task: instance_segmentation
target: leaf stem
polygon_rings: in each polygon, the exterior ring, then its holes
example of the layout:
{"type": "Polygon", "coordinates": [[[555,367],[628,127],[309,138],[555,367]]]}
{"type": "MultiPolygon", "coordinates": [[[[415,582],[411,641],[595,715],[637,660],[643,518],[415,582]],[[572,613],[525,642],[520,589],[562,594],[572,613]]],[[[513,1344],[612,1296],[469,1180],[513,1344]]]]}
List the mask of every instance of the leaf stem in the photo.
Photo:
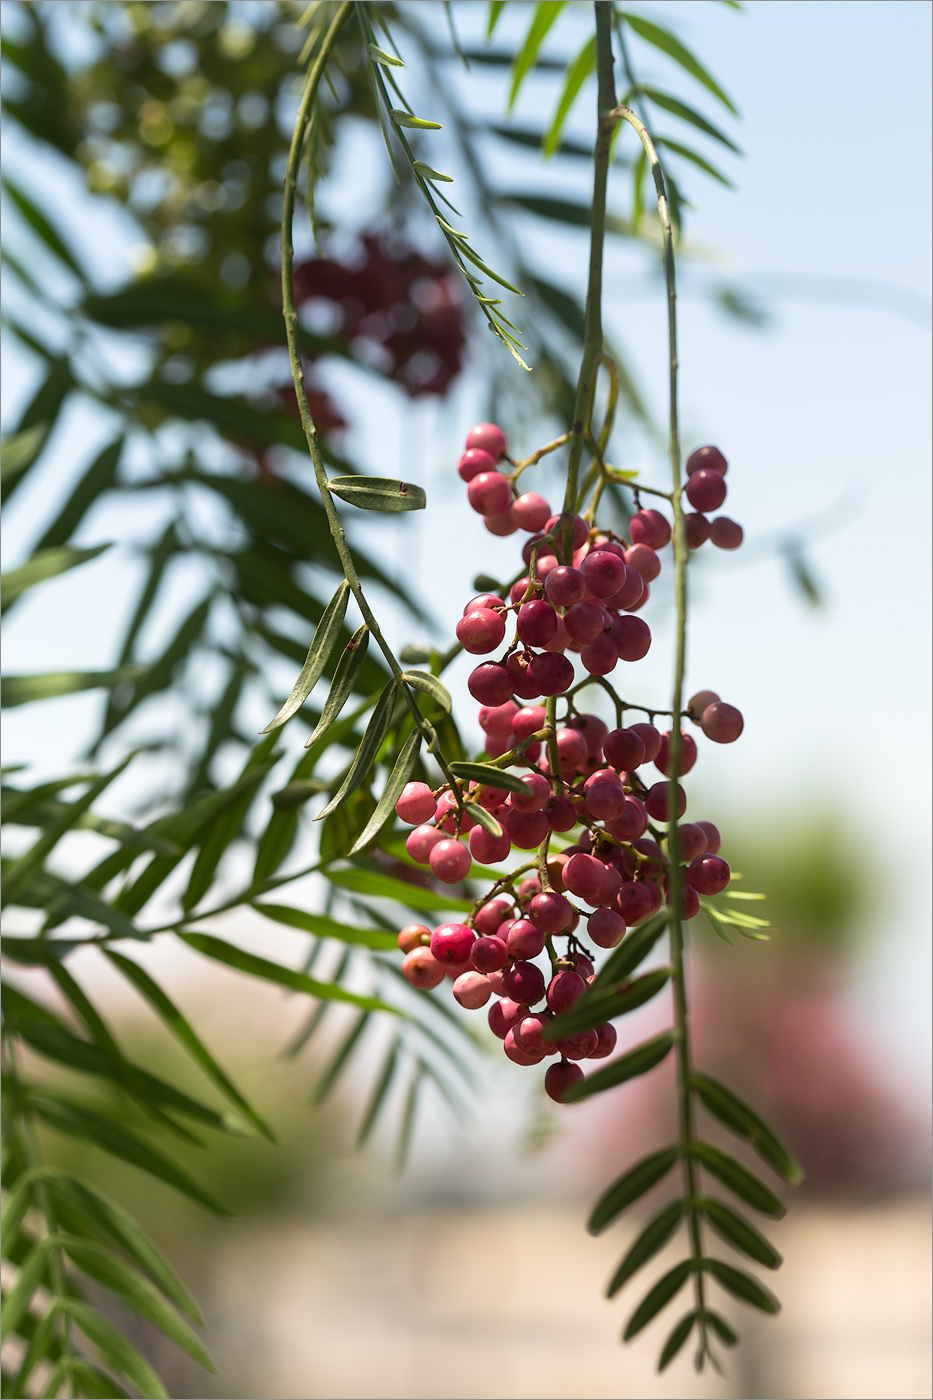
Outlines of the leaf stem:
{"type": "Polygon", "coordinates": [[[361,613],[399,686],[415,721],[454,792],[461,812],[463,807],[462,795],[439,748],[433,728],[421,713],[417,701],[402,678],[403,670],[386,640],[365,596],[328,483],[327,475],[306,393],[298,334],[298,318],[295,304],[293,270],[293,224],[298,175],[305,135],[326,64],[339,34],[354,8],[352,0],[344,0],[337,10],[310,68],[300,103],[290,147],[286,172],[281,233],[283,311],[292,376],[302,425],[328,524],[344,573],[361,613]]]}
{"type": "MultiPolygon", "coordinates": [[[[653,143],[641,119],[626,106],[618,106],[612,116],[626,120],[637,132],[648,160],[656,188],[661,227],[668,310],[669,361],[669,445],[672,487],[676,625],[674,681],[671,708],[674,716],[682,715],[686,654],[687,597],[687,564],[689,553],[686,538],[682,494],[677,385],[678,374],[675,269],[672,225],[663,172],[653,143]]],[[[686,994],[683,921],[683,877],[677,808],[678,786],[682,755],[681,724],[673,723],[669,739],[668,838],[670,909],[670,936],[676,1021],[679,1032],[677,1051],[680,1133],[687,1197],[693,1204],[699,1194],[696,1162],[692,1151],[694,1140],[694,1107],[690,1080],[691,1066],[688,1007],[686,994]]],[[[696,1306],[699,1314],[701,1336],[699,1364],[708,1353],[704,1292],[703,1254],[699,1210],[691,1204],[689,1222],[696,1306]]]]}

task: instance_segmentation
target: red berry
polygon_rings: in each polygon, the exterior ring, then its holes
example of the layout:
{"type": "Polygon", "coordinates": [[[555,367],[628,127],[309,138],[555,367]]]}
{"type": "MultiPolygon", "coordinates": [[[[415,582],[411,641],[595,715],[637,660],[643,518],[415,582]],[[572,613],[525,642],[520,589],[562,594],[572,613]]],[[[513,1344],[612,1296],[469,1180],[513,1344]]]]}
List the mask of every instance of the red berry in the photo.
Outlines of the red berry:
{"type": "Polygon", "coordinates": [[[651,631],[643,619],[627,614],[614,617],[609,634],[621,660],[628,662],[634,662],[643,658],[651,647],[651,631]]]}
{"type": "Polygon", "coordinates": [[[615,784],[621,792],[622,782],[619,774],[610,768],[598,768],[591,773],[584,782],[584,793],[588,793],[595,786],[600,783],[608,783],[615,784]]]}
{"type": "Polygon", "coordinates": [[[602,633],[595,641],[581,648],[580,656],[581,662],[586,670],[592,675],[608,675],[619,662],[619,652],[610,633],[602,633]]]}
{"type": "Polygon", "coordinates": [[[438,801],[435,814],[435,824],[438,829],[450,834],[456,834],[458,822],[463,833],[468,832],[474,825],[474,819],[464,811],[461,816],[458,810],[457,799],[450,790],[441,795],[438,801]]]}
{"type": "Polygon", "coordinates": [[[574,771],[582,764],[587,755],[586,739],[574,728],[564,727],[557,731],[556,740],[561,766],[574,771]]]}
{"type": "Polygon", "coordinates": [[[462,480],[467,483],[480,473],[495,471],[496,461],[489,453],[481,449],[469,449],[461,456],[458,466],[458,472],[462,480]]]}
{"type": "Polygon", "coordinates": [[[474,917],[473,923],[478,933],[491,936],[495,935],[501,923],[508,917],[512,902],[505,898],[495,898],[482,905],[474,917]]]}
{"type": "Polygon", "coordinates": [[[514,652],[507,657],[506,665],[511,678],[511,685],[514,693],[523,699],[530,699],[539,696],[541,692],[530,672],[530,668],[532,657],[530,653],[520,652],[514,652]]]}
{"type": "Polygon", "coordinates": [[[603,720],[594,715],[578,715],[569,720],[569,726],[583,736],[586,746],[586,755],[593,756],[598,754],[602,748],[608,733],[608,727],[603,720]]]}
{"type": "MultiPolygon", "coordinates": [[[[589,535],[589,527],[584,519],[578,515],[573,517],[572,548],[576,550],[586,543],[589,535]]],[[[545,525],[545,533],[555,536],[559,548],[563,549],[563,533],[564,525],[568,518],[565,514],[550,516],[545,525]]]]}
{"type": "Polygon", "coordinates": [[[545,591],[549,599],[558,606],[569,607],[582,601],[587,590],[583,575],[579,569],[560,564],[549,571],[545,581],[545,591]]]}
{"type": "Polygon", "coordinates": [[[651,509],[642,509],[634,515],[630,523],[630,534],[633,544],[644,544],[657,551],[668,544],[671,538],[671,526],[667,519],[658,511],[651,509]]]}
{"type": "Polygon", "coordinates": [[[511,502],[511,488],[508,478],[498,471],[478,473],[468,484],[468,499],[473,509],[484,516],[500,514],[509,509],[511,502]]]}
{"type": "Polygon", "coordinates": [[[554,638],[558,625],[558,617],[552,606],[546,600],[541,599],[522,604],[517,616],[517,629],[519,638],[526,646],[543,647],[554,638]]]}
{"type": "Polygon", "coordinates": [[[478,449],[488,452],[497,463],[507,452],[507,440],[502,430],[496,425],[489,423],[481,423],[472,428],[466,438],[466,450],[478,449]]]}
{"type": "Polygon", "coordinates": [[[713,446],[702,446],[691,453],[686,462],[686,470],[688,477],[699,470],[713,470],[725,476],[727,470],[727,461],[719,449],[713,446]]]}
{"type": "Polygon", "coordinates": [[[626,797],[624,806],[619,814],[605,823],[607,832],[619,840],[631,842],[642,836],[648,825],[648,817],[644,805],[636,798],[626,797]]]}
{"type": "Polygon", "coordinates": [[[543,652],[535,656],[528,669],[530,682],[536,687],[536,693],[548,696],[554,696],[567,690],[572,683],[574,677],[573,666],[569,659],[559,653],[543,652]]]}
{"type": "Polygon", "coordinates": [[[724,549],[730,550],[738,548],[742,544],[744,537],[744,532],[742,526],[725,516],[718,516],[711,522],[710,537],[714,546],[724,549]]]}
{"type": "Polygon", "coordinates": [[[508,735],[513,731],[513,719],[520,709],[514,702],[510,700],[499,706],[481,706],[478,717],[480,726],[486,734],[501,737],[508,735]]]}
{"type": "Polygon", "coordinates": [[[616,907],[627,925],[634,925],[646,918],[655,910],[651,893],[646,886],[646,882],[627,881],[623,883],[616,897],[616,907]]]}
{"type": "Polygon", "coordinates": [[[704,854],[693,860],[687,869],[686,880],[700,895],[715,895],[721,893],[729,884],[731,873],[728,863],[718,855],[704,854]]]}
{"type": "Polygon", "coordinates": [[[524,576],[511,586],[509,597],[510,602],[514,605],[521,603],[529,587],[530,580],[529,576],[524,576]]]}
{"type": "Polygon", "coordinates": [[[708,706],[720,700],[719,695],[711,690],[702,690],[691,697],[687,705],[687,714],[695,724],[699,725],[701,721],[703,712],[708,706]]]}
{"type": "Polygon", "coordinates": [[[530,960],[540,955],[544,948],[546,935],[525,917],[511,921],[507,939],[507,949],[510,958],[515,961],[530,960]]]}
{"type": "Polygon", "coordinates": [[[563,620],[567,634],[571,642],[581,647],[593,642],[601,635],[608,624],[606,609],[597,604],[581,601],[568,609],[563,620]]]}
{"type": "Polygon", "coordinates": [[[500,663],[485,662],[475,668],[468,678],[468,688],[474,699],[485,705],[492,706],[499,706],[511,698],[513,691],[513,678],[508,669],[500,663]]]}
{"type": "Polygon", "coordinates": [[[524,776],[523,780],[531,790],[529,795],[517,793],[512,793],[509,798],[510,806],[514,811],[522,813],[535,813],[542,812],[550,796],[550,785],[545,777],[540,774],[535,773],[524,776]]]}
{"type": "Polygon", "coordinates": [[[645,762],[646,757],[644,740],[633,728],[627,729],[615,729],[607,735],[603,747],[606,760],[615,770],[631,772],[645,762]]]}
{"type": "Polygon", "coordinates": [[[509,959],[506,943],[496,935],[484,935],[476,940],[471,951],[470,958],[472,965],[476,970],[485,974],[498,971],[505,967],[509,959]]]}
{"type": "Polygon", "coordinates": [[[709,705],[702,713],[701,726],[706,737],[717,743],[731,743],[738,739],[744,729],[744,722],[741,712],[735,707],[720,701],[709,705]]]}
{"type": "Polygon", "coordinates": [[[528,492],[518,497],[513,503],[512,508],[513,515],[521,529],[531,532],[541,531],[550,517],[550,508],[547,502],[538,493],[528,492]]]}
{"type": "Polygon", "coordinates": [[[543,728],[546,721],[546,707],[540,706],[527,706],[518,710],[513,719],[512,726],[517,738],[521,741],[543,728]]]}
{"type": "Polygon", "coordinates": [[[520,849],[527,850],[536,848],[548,833],[549,829],[548,819],[544,812],[523,813],[510,808],[502,814],[501,820],[514,845],[520,849]]]}
{"type": "Polygon", "coordinates": [[[459,975],[454,982],[452,990],[454,998],[465,1009],[474,1010],[479,1009],[487,1003],[492,993],[492,989],[486,977],[477,971],[471,970],[459,975]]]}
{"type": "Polygon", "coordinates": [[[557,1042],[557,1049],[570,1060],[578,1060],[591,1057],[593,1050],[598,1046],[598,1036],[596,1030],[587,1030],[557,1042]]]}
{"type": "Polygon", "coordinates": [[[680,858],[683,863],[689,863],[696,857],[706,852],[708,847],[707,834],[698,823],[687,822],[680,825],[678,831],[680,850],[680,858]]]}
{"type": "Polygon", "coordinates": [[[640,574],[645,582],[649,583],[658,576],[661,570],[661,563],[655,551],[645,544],[634,544],[625,551],[625,563],[640,574]]]}
{"type": "Polygon", "coordinates": [[[573,909],[564,896],[553,892],[540,892],[533,896],[528,907],[528,916],[535,927],[545,933],[556,933],[567,929],[572,919],[573,909]]]}
{"type": "Polygon", "coordinates": [[[502,999],[491,1006],[488,1013],[488,1021],[490,1028],[498,1038],[504,1039],[509,1030],[527,1015],[527,1007],[504,996],[502,999]]]}
{"type": "Polygon", "coordinates": [[[717,854],[721,846],[721,835],[718,828],[712,822],[706,821],[697,821],[695,824],[703,831],[707,839],[706,854],[717,854]]]}
{"type": "Polygon", "coordinates": [[[700,469],[689,477],[685,489],[685,493],[690,503],[697,511],[706,512],[718,509],[726,498],[727,490],[722,474],[711,469],[700,469]]]}
{"type": "Polygon", "coordinates": [[[461,615],[463,617],[474,610],[483,608],[504,613],[505,605],[503,601],[499,596],[494,594],[485,593],[475,596],[464,608],[461,615]]]}
{"type": "Polygon", "coordinates": [[[428,947],[418,947],[407,953],[402,963],[402,971],[409,983],[420,990],[429,990],[439,985],[445,975],[445,968],[435,958],[428,947]]]}
{"type": "Polygon", "coordinates": [[[608,598],[619,591],[626,583],[626,563],[616,554],[607,550],[596,549],[583,560],[581,571],[587,588],[591,594],[600,599],[608,598]]]}
{"type": "Polygon", "coordinates": [[[431,951],[436,960],[445,967],[456,966],[465,963],[469,960],[476,936],[472,929],[461,923],[449,923],[438,926],[433,932],[430,945],[431,951]]]}
{"type": "Polygon", "coordinates": [[[395,806],[395,810],[400,819],[412,825],[426,822],[434,816],[436,804],[430,788],[423,782],[409,782],[404,788],[395,806]]]}
{"type": "Polygon", "coordinates": [[[526,1016],[515,1025],[515,1039],[523,1050],[533,1053],[539,1053],[544,1057],[558,1053],[556,1045],[546,1040],[543,1033],[547,1025],[554,1019],[545,1012],[541,1012],[526,1016]]]}
{"type": "Polygon", "coordinates": [[[626,931],[626,923],[620,915],[607,907],[597,909],[589,918],[587,922],[587,929],[588,937],[598,946],[604,948],[611,948],[620,942],[626,931]]]}
{"type": "Polygon", "coordinates": [[[569,798],[563,795],[558,795],[549,799],[545,812],[549,828],[553,831],[564,832],[571,830],[577,823],[577,815],[576,810],[569,798]]]}
{"type": "Polygon", "coordinates": [[[563,1103],[570,1088],[584,1078],[583,1072],[577,1064],[562,1061],[549,1067],[545,1076],[545,1090],[548,1096],[556,1102],[563,1103]]]}
{"type": "Polygon", "coordinates": [[[564,869],[562,878],[567,889],[590,905],[595,906],[599,903],[605,887],[606,879],[606,871],[604,865],[592,856],[578,851],[570,859],[564,869]]]}
{"type": "Polygon", "coordinates": [[[630,726],[630,732],[638,735],[642,740],[645,746],[645,761],[650,762],[656,758],[660,750],[661,740],[661,734],[652,724],[642,722],[630,726]]]}
{"type": "Polygon", "coordinates": [[[418,924],[412,924],[404,927],[398,934],[398,943],[401,950],[406,954],[421,946],[429,945],[431,936],[430,931],[426,926],[418,924]]]}
{"type": "Polygon", "coordinates": [[[689,549],[694,550],[700,547],[709,539],[711,527],[707,517],[700,513],[687,513],[684,518],[686,541],[689,549]]]}
{"type": "Polygon", "coordinates": [[[586,810],[594,821],[611,821],[619,817],[623,811],[627,800],[622,787],[617,784],[604,782],[596,784],[588,790],[586,797],[586,810]]]}
{"type": "Polygon", "coordinates": [[[534,963],[527,961],[519,961],[510,969],[503,973],[503,983],[510,998],[515,1001],[527,1006],[533,1005],[545,995],[545,981],[542,972],[534,963]]]}
{"type": "Polygon", "coordinates": [[[505,633],[505,622],[501,613],[490,609],[478,608],[461,618],[456,627],[456,636],[466,651],[472,654],[483,654],[495,650],[502,641],[505,633]]]}
{"type": "Polygon", "coordinates": [[[607,1021],[597,1028],[597,1047],[593,1050],[588,1058],[592,1059],[608,1057],[615,1049],[617,1042],[617,1033],[615,1027],[607,1021]]]}
{"type": "MultiPolygon", "coordinates": [[[[658,782],[651,787],[645,800],[645,805],[649,815],[657,820],[668,821],[669,786],[668,782],[658,782]]],[[[677,817],[681,817],[686,809],[686,794],[678,782],[677,787],[677,817]]]]}
{"type": "Polygon", "coordinates": [[[443,838],[442,834],[435,826],[421,825],[410,832],[406,840],[406,849],[409,856],[420,864],[427,865],[431,851],[443,838]]]}
{"type": "Polygon", "coordinates": [[[586,982],[576,971],[562,970],[553,977],[547,989],[547,1000],[548,1008],[557,1015],[568,1010],[582,998],[586,990],[586,982]]]}
{"type": "MultiPolygon", "coordinates": [[[[680,759],[680,776],[690,773],[697,759],[697,746],[691,735],[682,732],[682,745],[680,759]]],[[[654,761],[657,768],[665,775],[668,771],[670,730],[662,735],[660,750],[654,761]]]]}
{"type": "Polygon", "coordinates": [[[626,564],[625,579],[619,591],[603,600],[606,607],[613,610],[625,610],[630,611],[640,607],[646,596],[647,585],[641,574],[637,569],[626,564]]]}
{"type": "Polygon", "coordinates": [[[541,1062],[545,1055],[544,1050],[527,1050],[523,1049],[518,1039],[518,1026],[516,1025],[509,1030],[504,1041],[504,1049],[508,1058],[519,1065],[526,1066],[532,1066],[541,1062]]]}

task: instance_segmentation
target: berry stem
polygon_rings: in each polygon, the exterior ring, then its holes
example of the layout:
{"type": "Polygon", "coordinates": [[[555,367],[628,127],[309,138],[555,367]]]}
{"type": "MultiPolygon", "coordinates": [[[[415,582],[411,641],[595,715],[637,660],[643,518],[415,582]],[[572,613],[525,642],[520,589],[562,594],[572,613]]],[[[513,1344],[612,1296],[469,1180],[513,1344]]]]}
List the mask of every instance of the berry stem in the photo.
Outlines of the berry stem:
{"type": "Polygon", "coordinates": [[[354,8],[350,0],[344,0],[337,9],[310,68],[296,118],[286,170],[281,235],[282,269],[282,299],[291,371],[302,425],[328,524],[345,576],[363,617],[380,649],[418,727],[456,797],[459,810],[463,812],[463,798],[438,744],[435,731],[422,714],[415,696],[402,679],[403,671],[385,638],[364,594],[336,507],[329,489],[327,475],[306,393],[298,334],[298,318],[295,304],[293,272],[293,218],[302,149],[312,110],[328,59],[340,32],[354,8]]]}
{"type": "Polygon", "coordinates": [[[539,448],[529,456],[515,463],[515,469],[511,475],[511,479],[513,486],[523,472],[529,467],[537,464],[543,457],[565,445],[571,438],[572,434],[568,431],[552,441],[539,448]]]}
{"type": "MultiPolygon", "coordinates": [[[[670,937],[676,1021],[678,1031],[677,1056],[680,1132],[689,1215],[689,1230],[694,1266],[693,1277],[700,1329],[700,1359],[708,1354],[705,1315],[703,1253],[699,1211],[696,1205],[699,1189],[694,1153],[694,1106],[690,1080],[691,1060],[685,974],[683,912],[683,872],[677,811],[677,795],[683,748],[680,723],[673,723],[668,748],[669,799],[668,843],[670,903],[670,937]]],[[[627,107],[619,106],[612,115],[627,121],[639,135],[650,166],[657,193],[668,307],[669,359],[669,447],[672,479],[673,545],[675,572],[676,636],[672,711],[675,716],[682,714],[686,655],[687,575],[688,550],[682,498],[677,385],[678,362],[677,355],[676,288],[672,225],[663,172],[653,143],[641,119],[627,107]]]]}

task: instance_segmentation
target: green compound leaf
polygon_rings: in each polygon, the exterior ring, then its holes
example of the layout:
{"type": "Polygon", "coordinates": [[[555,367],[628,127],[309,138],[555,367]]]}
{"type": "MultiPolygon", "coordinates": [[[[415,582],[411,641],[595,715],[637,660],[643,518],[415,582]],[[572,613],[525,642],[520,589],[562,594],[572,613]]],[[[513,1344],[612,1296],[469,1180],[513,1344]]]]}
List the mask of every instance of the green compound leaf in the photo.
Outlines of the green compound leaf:
{"type": "Polygon", "coordinates": [[[632,1315],[623,1332],[623,1340],[628,1341],[644,1328],[676,1294],[688,1279],[692,1270],[692,1261],[684,1261],[673,1268],[655,1284],[632,1315]]]}
{"type": "Polygon", "coordinates": [[[398,684],[393,678],[385,687],[376,705],[350,767],[338,790],[329,802],[316,817],[314,821],[321,821],[340,806],[355,792],[374,763],[391,724],[398,692],[398,684]]]}
{"type": "Polygon", "coordinates": [[[323,707],[319,721],[305,745],[307,749],[324,735],[340,714],[347,700],[352,693],[367,654],[369,641],[369,627],[364,623],[351,637],[337,665],[330,691],[323,707]]]}
{"type": "Polygon", "coordinates": [[[591,1233],[598,1234],[632,1203],[646,1193],[666,1175],[670,1172],[680,1158],[681,1152],[679,1146],[671,1146],[643,1158],[633,1166],[608,1187],[594,1207],[588,1222],[588,1228],[591,1233]]]}
{"type": "Polygon", "coordinates": [[[689,1313],[678,1323],[669,1336],[661,1352],[658,1362],[657,1368],[659,1372],[663,1371],[680,1351],[687,1339],[699,1315],[699,1311],[695,1310],[689,1313]]]}
{"type": "Polygon", "coordinates": [[[619,11],[621,15],[636,34],[654,47],[665,53],[704,86],[734,115],[738,115],[737,108],[712,76],[692,53],[682,43],[677,37],[668,30],[628,11],[619,11]]]}
{"type": "Polygon", "coordinates": [[[707,1308],[704,1315],[707,1321],[725,1345],[732,1346],[738,1342],[739,1338],[737,1333],[715,1312],[707,1308]]]}
{"type": "Polygon", "coordinates": [[[255,901],[251,906],[265,917],[276,922],[308,933],[314,936],[334,939],[347,944],[365,946],[375,950],[386,951],[397,949],[398,944],[395,936],[380,929],[350,926],[327,916],[316,914],[286,906],[255,901]]]}
{"type": "Polygon", "coordinates": [[[503,828],[495,817],[477,804],[470,802],[464,802],[465,809],[481,827],[497,840],[503,835],[503,828]]]}
{"type": "Polygon", "coordinates": [[[651,1259],[665,1246],[676,1230],[684,1214],[685,1200],[681,1199],[665,1207],[648,1222],[624,1257],[606,1290],[607,1297],[612,1298],[636,1271],[651,1259]]]}
{"type": "Polygon", "coordinates": [[[389,110],[392,119],[397,126],[408,128],[431,130],[442,130],[442,124],[417,117],[405,111],[393,108],[389,110]]]}
{"type": "Polygon", "coordinates": [[[431,696],[442,708],[448,715],[452,710],[452,701],[449,691],[438,678],[428,673],[419,671],[407,671],[402,674],[401,680],[410,686],[431,696]]]}
{"type": "Polygon", "coordinates": [[[374,811],[348,853],[350,857],[360,852],[376,835],[390,817],[401,794],[409,779],[420,750],[422,735],[420,729],[415,729],[405,742],[374,811]]]}
{"type": "Polygon", "coordinates": [[[107,1319],[86,1304],[74,1298],[58,1298],[55,1305],[59,1310],[67,1313],[88,1339],[117,1371],[126,1376],[146,1400],[168,1400],[168,1394],[152,1367],[107,1319]]]}
{"type": "Polygon", "coordinates": [[[670,965],[655,969],[613,991],[588,992],[577,1004],[548,1024],[544,1033],[547,1040],[556,1041],[600,1025],[637,1009],[658,994],[668,982],[674,970],[670,965]]]}
{"type": "Polygon", "coordinates": [[[724,1085],[707,1075],[695,1072],[690,1075],[690,1082],[708,1111],[738,1136],[748,1140],[763,1159],[791,1186],[797,1186],[804,1178],[804,1171],[791,1152],[763,1119],[724,1085]]]}
{"type": "Polygon", "coordinates": [[[274,718],[260,733],[267,734],[284,724],[302,705],[320,678],[341,631],[347,608],[350,592],[349,584],[344,579],[334,595],[318,625],[304,665],[289,697],[274,718]]]}
{"type": "Polygon", "coordinates": [[[44,1275],[50,1250],[49,1240],[43,1240],[34,1246],[21,1268],[16,1283],[5,1297],[0,1318],[0,1342],[17,1330],[28,1309],[30,1302],[44,1275]]]}
{"type": "Polygon", "coordinates": [[[716,1259],[705,1258],[702,1265],[720,1284],[724,1288],[736,1297],[770,1315],[777,1315],[782,1305],[773,1293],[748,1274],[716,1259]]]}
{"type": "Polygon", "coordinates": [[[415,909],[426,911],[447,910],[468,913],[473,906],[470,901],[443,894],[423,886],[414,884],[380,872],[357,868],[342,870],[329,870],[325,872],[327,879],[339,888],[376,898],[388,898],[415,909]]]}
{"type": "Polygon", "coordinates": [[[605,1091],[651,1070],[665,1058],[679,1037],[679,1033],[675,1029],[662,1033],[615,1060],[604,1068],[580,1080],[568,1090],[565,1096],[565,1102],[577,1102],[596,1093],[605,1091]]]}
{"type": "Polygon", "coordinates": [[[361,509],[389,513],[405,512],[424,509],[426,504],[426,496],[423,488],[395,479],[357,475],[329,479],[328,486],[330,492],[344,501],[361,509]]]}
{"type": "Polygon", "coordinates": [[[0,480],[5,498],[35,461],[44,442],[48,429],[48,422],[35,422],[35,424],[5,439],[0,447],[0,480]]]}
{"type": "Polygon", "coordinates": [[[514,60],[512,75],[512,82],[506,111],[511,112],[525,78],[534,65],[543,42],[565,5],[563,0],[547,0],[547,3],[537,3],[530,26],[521,49],[514,60]]]}
{"type": "Polygon", "coordinates": [[[366,1010],[379,1010],[398,1015],[399,1010],[377,999],[354,994],[335,984],[316,981],[303,972],[272,962],[209,935],[192,932],[180,932],[179,938],[200,953],[237,970],[287,987],[295,991],[323,1000],[334,1000],[344,1002],[366,1010]]]}
{"type": "Polygon", "coordinates": [[[489,786],[526,796],[532,796],[532,789],[523,780],[512,774],[487,764],[468,762],[450,764],[450,771],[456,777],[482,785],[489,786]]]}
{"type": "Polygon", "coordinates": [[[630,974],[644,959],[666,931],[668,920],[668,911],[663,911],[625,935],[623,941],[612,953],[598,973],[594,987],[603,990],[614,989],[613,985],[630,974]]]}
{"type": "Polygon", "coordinates": [[[769,1188],[756,1176],[740,1163],[712,1145],[704,1142],[692,1143],[691,1151],[704,1168],[714,1175],[738,1197],[762,1213],[775,1218],[781,1217],[785,1212],[784,1206],[769,1188]]]}
{"type": "Polygon", "coordinates": [[[596,68],[596,42],[594,34],[584,45],[577,56],[568,66],[563,90],[550,128],[544,140],[543,151],[546,158],[552,156],[560,145],[562,131],[573,104],[583,85],[596,68]]]}
{"type": "Polygon", "coordinates": [[[756,1262],[772,1269],[777,1269],[783,1261],[781,1256],[764,1236],[745,1218],[722,1201],[705,1196],[700,1198],[699,1205],[713,1226],[724,1239],[756,1262]]]}
{"type": "Polygon", "coordinates": [[[627,94],[625,101],[628,105],[632,96],[641,94],[657,105],[703,132],[737,154],[742,155],[740,148],[727,136],[698,112],[687,104],[655,88],[648,86],[641,85],[631,93],[627,94]]]}

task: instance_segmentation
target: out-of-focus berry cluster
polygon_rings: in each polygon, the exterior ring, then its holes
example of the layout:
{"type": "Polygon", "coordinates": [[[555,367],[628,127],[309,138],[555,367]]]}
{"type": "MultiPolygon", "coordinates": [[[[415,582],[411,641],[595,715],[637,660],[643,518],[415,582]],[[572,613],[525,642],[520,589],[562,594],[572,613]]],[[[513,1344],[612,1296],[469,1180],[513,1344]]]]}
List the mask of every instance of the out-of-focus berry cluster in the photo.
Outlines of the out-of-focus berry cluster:
{"type": "MultiPolygon", "coordinates": [[[[501,769],[520,769],[524,791],[460,780],[460,792],[409,782],[395,806],[399,817],[414,827],[405,842],[409,856],[447,885],[465,880],[474,862],[488,869],[502,865],[515,849],[537,855],[495,879],[462,923],[408,926],[399,935],[404,974],[414,987],[431,989],[450,977],[455,999],[468,1010],[491,1004],[487,1018],[510,1060],[529,1066],[558,1055],[546,1072],[545,1089],[558,1102],[582,1075],[578,1061],[611,1055],[617,1036],[611,1023],[556,1042],[547,1039],[548,1022],[577,1003],[595,976],[594,955],[582,940],[604,950],[618,945],[629,928],[659,912],[670,895],[669,829],[669,736],[647,721],[611,730],[598,716],[578,712],[573,696],[589,679],[645,657],[652,639],[647,624],[637,616],[661,567],[659,552],[671,541],[671,524],[658,510],[637,510],[626,541],[583,520],[552,514],[549,503],[534,492],[517,493],[501,428],[485,423],[471,430],[458,469],[472,505],[494,535],[529,534],[521,552],[526,571],[503,596],[485,593],[470,600],[456,629],[460,644],[474,655],[503,654],[476,667],[468,678],[490,759],[501,769]],[[544,700],[556,697],[565,712],[550,728],[544,700]],[[466,800],[494,819],[484,825],[462,806],[466,800]],[[569,651],[578,655],[585,676],[577,683],[569,651]],[[556,851],[542,845],[556,836],[571,842],[556,851]]],[[[730,881],[730,867],[719,853],[721,834],[710,821],[682,821],[688,800],[678,782],[676,818],[683,866],[682,916],[693,919],[700,910],[700,897],[720,894],[730,881]]],[[[741,544],[742,528],[722,515],[710,522],[702,512],[718,509],[725,497],[726,460],[717,449],[705,446],[688,458],[685,495],[698,512],[686,516],[688,544],[694,549],[710,538],[724,548],[741,544]]],[[[713,742],[732,743],[743,730],[742,714],[710,690],[693,696],[684,714],[713,742]]],[[[699,752],[691,733],[682,733],[679,777],[690,773],[699,752]]]]}

